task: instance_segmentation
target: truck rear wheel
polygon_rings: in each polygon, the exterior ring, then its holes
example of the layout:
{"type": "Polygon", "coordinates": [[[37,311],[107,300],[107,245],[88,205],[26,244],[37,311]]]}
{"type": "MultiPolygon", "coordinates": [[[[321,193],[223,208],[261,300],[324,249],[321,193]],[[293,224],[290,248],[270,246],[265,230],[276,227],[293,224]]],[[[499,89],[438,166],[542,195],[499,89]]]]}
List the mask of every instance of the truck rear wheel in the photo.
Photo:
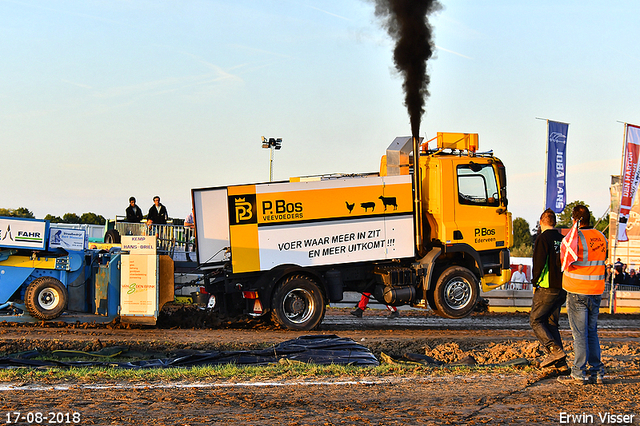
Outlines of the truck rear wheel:
{"type": "Polygon", "coordinates": [[[324,298],[316,282],[304,276],[296,275],[286,279],[279,285],[274,294],[272,300],[272,319],[283,327],[293,330],[298,330],[305,331],[315,329],[321,322],[325,313],[325,307],[324,298]]]}
{"type": "Polygon", "coordinates": [[[31,316],[37,319],[48,320],[56,318],[66,309],[68,301],[68,293],[66,287],[58,280],[52,277],[39,277],[32,281],[28,286],[25,293],[25,305],[31,316]]]}
{"type": "Polygon", "coordinates": [[[473,273],[466,268],[461,266],[452,266],[444,271],[439,277],[436,283],[433,294],[433,306],[435,313],[443,317],[456,319],[466,317],[472,312],[479,297],[479,286],[476,278],[473,273]]]}

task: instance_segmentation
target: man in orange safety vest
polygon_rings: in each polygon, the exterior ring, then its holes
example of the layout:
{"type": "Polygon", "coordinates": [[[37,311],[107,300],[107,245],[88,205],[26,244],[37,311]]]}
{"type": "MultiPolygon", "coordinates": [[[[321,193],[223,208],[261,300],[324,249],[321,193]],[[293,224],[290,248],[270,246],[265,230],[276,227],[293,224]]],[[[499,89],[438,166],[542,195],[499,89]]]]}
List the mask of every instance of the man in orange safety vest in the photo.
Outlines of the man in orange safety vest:
{"type": "Polygon", "coordinates": [[[602,233],[590,226],[591,213],[585,205],[576,205],[572,212],[572,218],[574,225],[570,232],[563,240],[561,248],[561,255],[563,275],[562,285],[567,292],[566,308],[574,341],[574,360],[570,376],[558,377],[558,381],[569,384],[604,383],[604,366],[601,360],[601,352],[597,329],[597,321],[601,300],[605,287],[605,263],[607,256],[607,239],[602,233]]]}

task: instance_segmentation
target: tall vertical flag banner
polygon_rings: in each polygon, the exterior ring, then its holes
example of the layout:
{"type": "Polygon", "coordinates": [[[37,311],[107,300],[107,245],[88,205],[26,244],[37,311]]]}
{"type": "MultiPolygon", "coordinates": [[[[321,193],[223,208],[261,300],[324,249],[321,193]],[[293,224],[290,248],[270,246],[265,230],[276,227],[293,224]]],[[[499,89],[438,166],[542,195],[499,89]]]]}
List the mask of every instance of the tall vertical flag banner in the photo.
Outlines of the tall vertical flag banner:
{"type": "Polygon", "coordinates": [[[546,193],[546,208],[550,208],[556,213],[561,213],[564,209],[566,205],[566,146],[568,130],[568,124],[548,120],[547,172],[546,193]]]}
{"type": "Polygon", "coordinates": [[[640,127],[628,124],[626,124],[625,141],[625,150],[622,174],[622,189],[618,219],[617,234],[617,241],[628,241],[626,230],[628,220],[640,179],[640,171],[639,167],[640,157],[640,127]]]}

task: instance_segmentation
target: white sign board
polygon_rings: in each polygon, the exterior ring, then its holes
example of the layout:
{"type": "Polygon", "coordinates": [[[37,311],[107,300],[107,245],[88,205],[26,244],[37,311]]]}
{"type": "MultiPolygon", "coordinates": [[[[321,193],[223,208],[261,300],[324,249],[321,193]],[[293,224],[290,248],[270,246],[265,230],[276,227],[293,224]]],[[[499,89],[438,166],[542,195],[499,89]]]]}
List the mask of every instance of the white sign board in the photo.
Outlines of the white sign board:
{"type": "Polygon", "coordinates": [[[382,219],[375,218],[312,224],[287,225],[268,227],[259,230],[260,270],[268,270],[280,264],[292,263],[303,266],[307,266],[367,261],[379,259],[410,257],[414,255],[413,236],[413,216],[399,216],[382,219]]]}
{"type": "Polygon", "coordinates": [[[141,255],[155,255],[157,250],[157,238],[154,236],[121,236],[121,249],[124,251],[128,251],[132,254],[141,255]]]}
{"type": "Polygon", "coordinates": [[[125,316],[155,316],[158,309],[158,257],[149,255],[122,255],[121,272],[120,307],[120,315],[125,316]]]}
{"type": "Polygon", "coordinates": [[[51,227],[49,234],[49,248],[62,248],[68,250],[82,251],[87,245],[87,240],[88,242],[86,231],[82,229],[71,229],[55,228],[51,227]]]}
{"type": "Polygon", "coordinates": [[[42,250],[46,249],[47,237],[47,222],[42,220],[17,219],[4,217],[0,219],[0,247],[38,249],[42,250]]]}

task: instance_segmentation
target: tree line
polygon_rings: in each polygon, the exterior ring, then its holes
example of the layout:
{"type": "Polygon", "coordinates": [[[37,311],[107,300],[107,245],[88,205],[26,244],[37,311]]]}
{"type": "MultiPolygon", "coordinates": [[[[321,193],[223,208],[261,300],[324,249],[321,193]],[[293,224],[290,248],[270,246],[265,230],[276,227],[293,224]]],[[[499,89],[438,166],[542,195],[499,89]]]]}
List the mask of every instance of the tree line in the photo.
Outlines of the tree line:
{"type": "MultiPolygon", "coordinates": [[[[513,220],[514,243],[510,254],[515,257],[532,257],[533,253],[533,246],[540,229],[538,222],[532,232],[530,225],[524,218],[518,217],[513,220]]],[[[67,213],[60,217],[48,214],[43,218],[53,223],[89,224],[104,225],[107,220],[102,216],[88,211],[80,216],[74,213],[67,213]]],[[[585,203],[578,200],[566,205],[565,209],[558,216],[557,228],[570,228],[572,225],[571,214],[574,206],[580,204],[590,207],[585,203]]],[[[27,218],[35,218],[34,214],[24,206],[16,209],[12,209],[0,208],[0,216],[27,218]]],[[[608,220],[598,222],[591,213],[591,222],[594,227],[603,232],[608,238],[608,220]]]]}
{"type": "MultiPolygon", "coordinates": [[[[529,224],[524,218],[518,217],[513,220],[514,245],[511,250],[511,256],[518,257],[533,257],[533,246],[540,231],[540,226],[538,222],[532,232],[529,224]]],[[[574,206],[579,205],[584,205],[591,210],[587,204],[582,201],[578,200],[566,205],[564,210],[557,216],[557,221],[556,228],[565,229],[571,228],[572,224],[571,216],[574,206]]],[[[591,225],[605,234],[608,239],[608,219],[598,221],[591,211],[591,225]]]]}
{"type": "MultiPolygon", "coordinates": [[[[102,216],[91,212],[87,212],[79,216],[74,213],[66,213],[61,217],[48,214],[43,219],[53,223],[85,224],[103,225],[106,223],[106,219],[102,216]]],[[[24,207],[14,209],[0,208],[0,216],[36,219],[35,215],[28,209],[24,207]]]]}

